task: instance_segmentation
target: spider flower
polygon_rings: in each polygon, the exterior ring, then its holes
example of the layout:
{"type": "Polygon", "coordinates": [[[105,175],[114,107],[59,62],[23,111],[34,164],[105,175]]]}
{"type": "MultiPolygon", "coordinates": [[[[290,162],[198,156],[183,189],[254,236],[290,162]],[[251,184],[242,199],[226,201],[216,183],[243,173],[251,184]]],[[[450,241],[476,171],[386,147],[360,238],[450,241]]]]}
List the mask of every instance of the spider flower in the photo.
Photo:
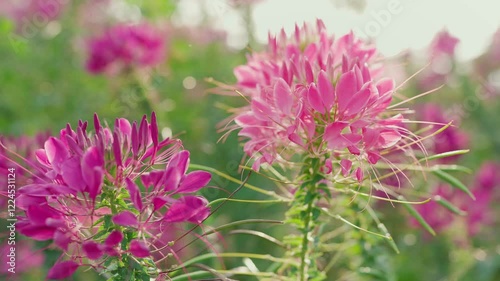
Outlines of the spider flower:
{"type": "Polygon", "coordinates": [[[314,157],[335,158],[345,176],[351,175],[361,181],[363,177],[362,166],[366,163],[375,164],[382,158],[382,151],[395,148],[411,136],[401,124],[405,120],[401,114],[389,115],[388,110],[395,88],[393,80],[382,76],[381,60],[374,47],[354,37],[353,32],[337,38],[328,34],[322,22],[318,20],[315,27],[305,24],[302,28],[296,27],[292,36],[288,37],[283,30],[277,37],[269,36],[269,42],[267,51],[250,55],[247,64],[237,67],[234,72],[237,79],[236,88],[248,99],[249,105],[238,109],[234,118],[235,124],[229,130],[239,130],[239,135],[247,139],[244,148],[245,153],[255,159],[253,168],[257,170],[262,163],[271,164],[278,160],[287,160],[298,152],[314,157]]]}
{"type": "Polygon", "coordinates": [[[89,48],[89,56],[86,67],[88,71],[95,74],[103,72],[114,66],[120,69],[125,69],[135,67],[142,67],[158,65],[165,58],[165,41],[161,33],[145,23],[137,25],[129,25],[123,24],[117,25],[107,30],[102,36],[94,38],[90,41],[89,48]]]}
{"type": "Polygon", "coordinates": [[[89,264],[98,270],[104,270],[101,260],[111,257],[125,258],[130,255],[139,258],[151,257],[150,246],[155,243],[161,233],[178,223],[201,223],[210,213],[207,200],[194,194],[209,183],[211,176],[208,172],[201,171],[187,172],[190,153],[182,148],[181,141],[174,139],[158,140],[158,128],[154,112],[149,123],[145,115],[139,123],[120,118],[116,120],[113,129],[102,125],[98,117],[94,115],[94,131],[87,132],[88,123],[80,121],[75,131],[68,124],[57,137],[50,137],[44,142],[44,146],[35,152],[39,165],[32,167],[39,170],[37,180],[18,189],[17,205],[22,212],[18,218],[17,228],[21,234],[38,241],[52,240],[56,246],[62,250],[66,259],[58,261],[49,272],[48,278],[61,279],[71,275],[78,267],[89,264]]]}
{"type": "Polygon", "coordinates": [[[453,75],[456,48],[460,41],[459,39],[450,34],[446,29],[437,34],[431,43],[428,50],[429,62],[430,64],[428,69],[424,73],[420,81],[420,86],[426,90],[434,88],[446,83],[453,75]]]}
{"type": "MultiPolygon", "coordinates": [[[[452,151],[464,149],[468,148],[469,136],[463,131],[454,126],[450,126],[441,133],[428,140],[430,144],[428,150],[436,154],[452,151]]],[[[438,104],[427,103],[417,108],[417,115],[419,116],[419,120],[425,121],[430,123],[432,127],[428,132],[428,134],[432,134],[451,121],[446,115],[438,104]]],[[[439,161],[445,163],[450,163],[456,161],[461,155],[455,155],[457,156],[448,157],[440,159],[439,161]]]]}

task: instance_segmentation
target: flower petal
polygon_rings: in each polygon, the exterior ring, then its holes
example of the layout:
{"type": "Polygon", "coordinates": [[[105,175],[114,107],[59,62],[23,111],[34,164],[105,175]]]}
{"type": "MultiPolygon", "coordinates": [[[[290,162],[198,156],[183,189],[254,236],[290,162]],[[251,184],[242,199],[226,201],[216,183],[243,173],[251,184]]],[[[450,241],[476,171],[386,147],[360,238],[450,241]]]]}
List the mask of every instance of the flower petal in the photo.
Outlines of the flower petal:
{"type": "Polygon", "coordinates": [[[201,188],[208,184],[208,183],[211,179],[211,175],[209,172],[203,171],[194,171],[184,176],[177,191],[175,192],[182,193],[192,193],[197,191],[201,188]]]}
{"type": "Polygon", "coordinates": [[[84,243],[83,242],[82,248],[87,257],[92,260],[96,260],[102,257],[103,253],[99,246],[99,244],[93,241],[88,241],[84,243]]]}
{"type": "Polygon", "coordinates": [[[62,279],[66,278],[70,276],[78,269],[79,265],[73,261],[63,261],[57,263],[50,269],[48,273],[47,278],[52,279],[62,279]]]}
{"type": "Polygon", "coordinates": [[[119,225],[133,227],[137,227],[138,225],[138,221],[136,217],[132,212],[128,211],[124,211],[120,213],[114,216],[113,216],[112,220],[114,223],[119,225]]]}
{"type": "Polygon", "coordinates": [[[138,258],[145,258],[151,255],[148,248],[144,241],[140,241],[140,240],[135,239],[130,242],[129,250],[131,254],[138,258]]]}
{"type": "Polygon", "coordinates": [[[293,104],[293,98],[291,90],[289,85],[281,78],[279,78],[274,86],[274,91],[273,91],[275,102],[275,106],[283,113],[287,115],[290,115],[293,104]]]}

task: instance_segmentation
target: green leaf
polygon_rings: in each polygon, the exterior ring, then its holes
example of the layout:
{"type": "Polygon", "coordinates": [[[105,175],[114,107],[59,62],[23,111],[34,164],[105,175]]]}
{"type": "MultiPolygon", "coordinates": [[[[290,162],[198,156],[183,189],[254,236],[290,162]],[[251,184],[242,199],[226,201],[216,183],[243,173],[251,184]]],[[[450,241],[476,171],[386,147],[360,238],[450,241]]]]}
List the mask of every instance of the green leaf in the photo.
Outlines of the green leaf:
{"type": "Polygon", "coordinates": [[[475,197],[465,185],[459,180],[453,176],[441,170],[436,170],[432,172],[432,173],[442,180],[448,183],[453,187],[457,188],[462,191],[469,195],[471,198],[475,200],[475,197]]]}
{"type": "Polygon", "coordinates": [[[454,150],[456,151],[451,151],[443,153],[433,155],[420,159],[420,162],[425,161],[429,161],[453,156],[465,154],[469,152],[471,150],[454,150]]]}
{"type": "MultiPolygon", "coordinates": [[[[410,214],[412,216],[428,231],[431,235],[435,236],[436,234],[432,227],[428,224],[425,220],[415,209],[412,205],[407,204],[403,204],[410,214]]],[[[400,199],[403,200],[405,199],[400,199]]]]}
{"type": "Polygon", "coordinates": [[[437,203],[446,208],[452,212],[458,215],[462,216],[466,215],[466,212],[463,211],[457,207],[452,204],[452,203],[445,199],[440,196],[434,196],[433,201],[437,202],[437,203]]]}

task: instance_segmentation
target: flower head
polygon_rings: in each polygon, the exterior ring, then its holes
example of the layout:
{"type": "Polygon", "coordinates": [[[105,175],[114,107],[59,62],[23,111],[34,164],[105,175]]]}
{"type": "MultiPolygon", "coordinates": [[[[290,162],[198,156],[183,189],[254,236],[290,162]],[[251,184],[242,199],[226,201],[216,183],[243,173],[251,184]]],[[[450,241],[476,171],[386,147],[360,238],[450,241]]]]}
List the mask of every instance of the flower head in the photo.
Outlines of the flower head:
{"type": "Polygon", "coordinates": [[[305,25],[301,28],[297,27],[291,38],[283,31],[276,37],[269,36],[268,51],[249,55],[247,64],[236,68],[235,73],[238,81],[236,86],[249,100],[249,105],[238,110],[234,119],[236,124],[232,129],[240,129],[239,135],[247,139],[244,149],[247,154],[255,159],[253,167],[257,169],[263,163],[271,163],[290,157],[300,151],[316,157],[332,157],[343,160],[346,175],[356,176],[359,181],[363,176],[359,163],[351,167],[352,162],[375,164],[380,160],[382,151],[394,148],[405,136],[404,128],[400,124],[405,119],[400,115],[386,115],[395,89],[394,80],[381,77],[382,71],[375,48],[356,38],[350,33],[336,39],[328,34],[322,22],[317,20],[316,26],[305,25]]]}
{"type": "Polygon", "coordinates": [[[117,25],[109,29],[101,36],[91,40],[89,46],[89,57],[87,61],[87,70],[92,73],[100,73],[106,71],[112,66],[123,68],[153,66],[158,64],[165,58],[165,41],[162,35],[152,27],[144,23],[137,25],[127,25],[123,24],[117,25]]]}
{"type": "Polygon", "coordinates": [[[451,35],[446,29],[437,34],[431,43],[428,50],[429,62],[430,64],[424,73],[420,81],[420,85],[423,89],[428,90],[439,86],[446,83],[450,78],[453,71],[456,48],[460,41],[459,39],[451,35]]]}
{"type": "Polygon", "coordinates": [[[201,223],[210,213],[207,200],[194,194],[209,183],[211,176],[208,172],[201,171],[188,172],[189,152],[182,149],[180,141],[173,139],[158,140],[158,126],[153,112],[150,124],[145,115],[139,123],[120,118],[115,121],[114,128],[102,125],[96,114],[94,118],[94,132],[87,132],[88,123],[80,121],[74,131],[70,125],[61,130],[59,137],[49,137],[44,143],[44,147],[35,151],[41,173],[35,182],[19,187],[17,202],[23,213],[19,218],[17,226],[20,233],[32,239],[41,241],[50,240],[68,256],[70,260],[58,262],[49,273],[50,278],[64,278],[73,273],[76,268],[83,264],[81,258],[86,258],[95,267],[101,266],[98,261],[105,257],[125,257],[130,255],[140,258],[151,256],[149,246],[154,244],[162,232],[177,223],[187,222],[197,224],[201,223]]]}

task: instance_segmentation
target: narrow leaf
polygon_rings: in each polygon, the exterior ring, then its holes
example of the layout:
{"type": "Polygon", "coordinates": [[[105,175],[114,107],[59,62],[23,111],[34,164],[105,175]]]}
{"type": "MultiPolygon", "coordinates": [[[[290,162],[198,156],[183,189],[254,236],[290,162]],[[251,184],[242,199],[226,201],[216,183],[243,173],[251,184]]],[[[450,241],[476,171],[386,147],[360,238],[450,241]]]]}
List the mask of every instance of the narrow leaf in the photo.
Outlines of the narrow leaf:
{"type": "Polygon", "coordinates": [[[441,170],[437,170],[432,172],[434,174],[442,180],[448,183],[453,187],[457,188],[469,195],[475,201],[475,197],[465,185],[459,180],[453,176],[441,170]]]}
{"type": "Polygon", "coordinates": [[[422,216],[416,211],[414,207],[408,204],[403,204],[410,214],[412,216],[428,231],[431,235],[435,236],[436,234],[432,227],[428,224],[422,216]]]}

